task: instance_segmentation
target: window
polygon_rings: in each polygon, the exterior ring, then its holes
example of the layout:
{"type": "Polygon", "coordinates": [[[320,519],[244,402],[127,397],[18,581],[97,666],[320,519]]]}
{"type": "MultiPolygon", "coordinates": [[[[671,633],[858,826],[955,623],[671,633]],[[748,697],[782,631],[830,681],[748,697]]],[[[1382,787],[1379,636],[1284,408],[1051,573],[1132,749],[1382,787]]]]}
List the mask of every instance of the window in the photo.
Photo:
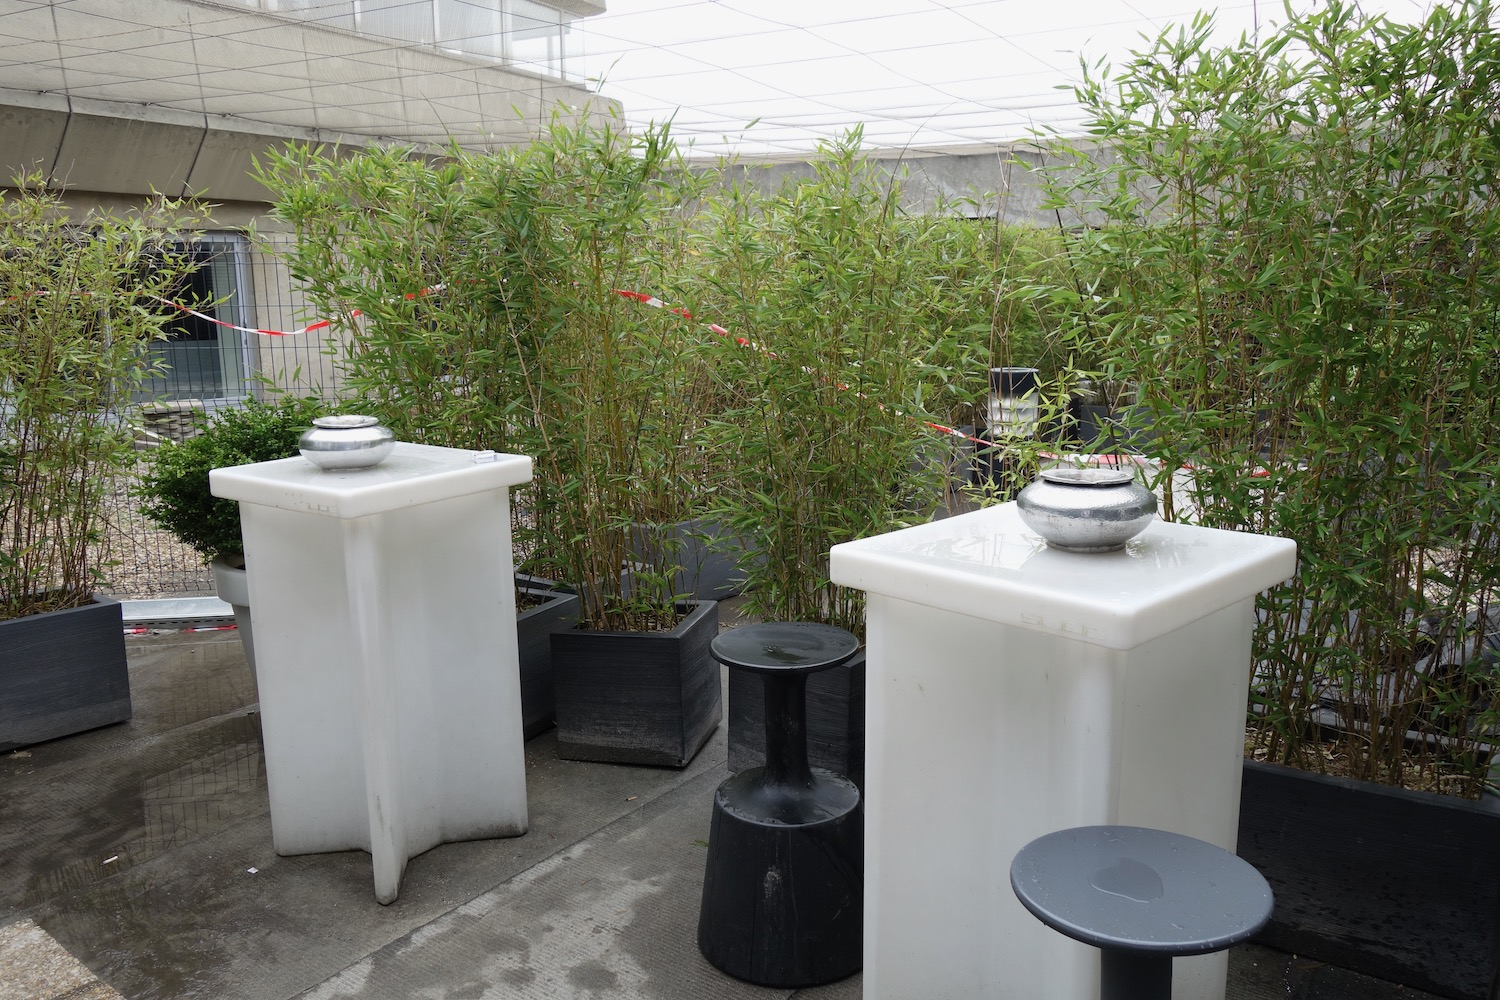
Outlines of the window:
{"type": "MultiPolygon", "coordinates": [[[[163,360],[169,369],[159,377],[143,382],[138,393],[141,400],[208,400],[235,398],[245,395],[245,373],[244,334],[213,322],[174,310],[169,339],[152,345],[151,353],[163,360]]],[[[194,249],[193,256],[201,264],[178,293],[174,301],[220,321],[249,327],[245,245],[242,237],[228,233],[205,236],[194,249]]]]}
{"type": "Polygon", "coordinates": [[[435,41],[434,11],[431,0],[355,0],[355,27],[359,32],[383,37],[432,45],[435,41]]]}
{"type": "Polygon", "coordinates": [[[315,23],[352,30],[354,26],[354,12],[356,0],[233,0],[245,5],[315,23]]]}
{"type": "Polygon", "coordinates": [[[539,72],[560,76],[564,75],[565,55],[564,40],[570,26],[561,11],[529,0],[511,0],[510,58],[516,63],[539,72]]]}
{"type": "Polygon", "coordinates": [[[393,40],[434,46],[452,52],[512,63],[543,75],[574,80],[570,60],[570,42],[574,16],[536,0],[229,0],[244,6],[320,25],[335,27],[393,40]]]}
{"type": "Polygon", "coordinates": [[[438,46],[469,54],[499,59],[504,58],[502,13],[496,0],[437,0],[438,46]]]}

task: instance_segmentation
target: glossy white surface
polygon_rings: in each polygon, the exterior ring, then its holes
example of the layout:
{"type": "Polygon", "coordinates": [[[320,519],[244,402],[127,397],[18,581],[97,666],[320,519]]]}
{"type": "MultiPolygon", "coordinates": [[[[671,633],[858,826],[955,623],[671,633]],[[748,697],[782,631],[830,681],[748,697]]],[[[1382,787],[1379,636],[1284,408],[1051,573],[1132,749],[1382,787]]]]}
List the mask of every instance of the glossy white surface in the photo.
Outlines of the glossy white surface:
{"type": "Polygon", "coordinates": [[[1013,502],[833,547],[830,572],[835,583],[1008,625],[1031,628],[1117,649],[1129,649],[1289,577],[1295,571],[1295,542],[1285,539],[1156,521],[1116,553],[1076,553],[1052,549],[1023,523],[1013,502]]]}
{"type": "Polygon", "coordinates": [[[362,469],[320,469],[301,455],[276,461],[211,470],[211,489],[215,496],[282,509],[340,518],[358,517],[461,495],[494,490],[527,482],[531,476],[531,459],[526,456],[472,451],[398,442],[389,457],[374,467],[362,469]]]}
{"type": "MultiPolygon", "coordinates": [[[[867,682],[865,996],[868,1000],[975,998],[982,1000],[1097,1000],[1098,952],[1047,929],[1019,905],[1009,887],[1009,865],[1016,852],[1037,836],[1068,827],[1117,823],[1166,829],[1234,849],[1254,594],[1291,574],[1296,550],[1284,540],[1168,524],[1154,525],[1120,553],[1077,554],[1047,550],[1007,505],[834,548],[833,579],[869,590],[867,682]]],[[[1223,954],[1177,961],[1173,995],[1180,1000],[1222,1000],[1228,959],[1223,954]]]]}
{"type": "Polygon", "coordinates": [[[443,842],[522,834],[528,829],[507,487],[526,480],[529,459],[472,464],[470,452],[402,444],[384,466],[345,474],[319,471],[300,458],[214,471],[213,491],[239,499],[257,652],[257,670],[275,850],[284,855],[360,849],[371,852],[376,899],[385,904],[396,899],[407,860],[443,842]]]}

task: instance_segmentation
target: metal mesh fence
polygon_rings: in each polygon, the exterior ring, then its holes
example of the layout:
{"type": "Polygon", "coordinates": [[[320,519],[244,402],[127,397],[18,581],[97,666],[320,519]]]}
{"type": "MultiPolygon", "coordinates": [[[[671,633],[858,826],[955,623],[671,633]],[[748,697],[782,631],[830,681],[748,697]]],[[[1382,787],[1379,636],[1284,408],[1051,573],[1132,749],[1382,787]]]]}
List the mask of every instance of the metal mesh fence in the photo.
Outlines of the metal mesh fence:
{"type": "MultiPolygon", "coordinates": [[[[213,594],[215,589],[210,570],[201,556],[170,533],[158,528],[138,510],[130,491],[136,476],[117,478],[107,503],[107,527],[104,542],[105,555],[110,564],[106,569],[105,591],[121,600],[213,594]]],[[[138,461],[136,473],[143,465],[138,461]]]]}
{"type": "Polygon", "coordinates": [[[251,309],[255,321],[242,324],[260,330],[283,332],[289,335],[250,334],[244,361],[253,375],[258,396],[277,390],[304,395],[337,396],[339,386],[334,353],[338,344],[323,331],[310,334],[291,333],[324,316],[314,314],[278,255],[294,241],[291,234],[258,235],[254,242],[244,241],[246,301],[251,309]]]}
{"type": "Polygon", "coordinates": [[[202,242],[203,258],[192,294],[197,300],[217,303],[198,310],[209,319],[185,315],[174,323],[173,337],[157,349],[168,370],[146,388],[139,398],[141,460],[131,475],[119,478],[113,485],[107,507],[107,533],[99,543],[108,562],[103,590],[123,600],[213,594],[212,576],[202,557],[141,514],[131,491],[151,449],[164,440],[182,440],[216,409],[241,405],[249,398],[266,398],[283,392],[332,398],[338,392],[334,347],[324,331],[308,334],[296,333],[315,318],[276,253],[292,238],[288,235],[247,237],[236,233],[212,234],[202,242]]]}

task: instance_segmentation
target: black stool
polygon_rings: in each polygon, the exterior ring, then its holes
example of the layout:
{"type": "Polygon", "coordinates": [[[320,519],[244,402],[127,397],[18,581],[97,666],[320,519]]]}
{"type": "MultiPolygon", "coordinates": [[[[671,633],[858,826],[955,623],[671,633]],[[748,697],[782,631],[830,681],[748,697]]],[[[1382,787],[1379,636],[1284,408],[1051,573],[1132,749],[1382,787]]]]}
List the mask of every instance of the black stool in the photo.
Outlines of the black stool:
{"type": "Polygon", "coordinates": [[[863,835],[860,794],[850,779],[810,767],[807,760],[805,690],[807,675],[845,663],[858,649],[857,638],[844,629],[812,623],[763,623],[726,630],[711,642],[712,655],[727,666],[761,673],[765,688],[766,766],[747,770],[723,782],[716,790],[698,935],[699,950],[714,966],[735,977],[759,985],[788,988],[816,985],[847,977],[861,968],[863,835]]]}
{"type": "Polygon", "coordinates": [[[1044,924],[1074,939],[1102,949],[1100,1000],[1170,1000],[1173,956],[1201,955],[1223,950],[1252,936],[1271,918],[1273,900],[1271,888],[1255,868],[1232,853],[1202,841],[1164,831],[1124,826],[1100,826],[1062,830],[1030,842],[1016,856],[1011,867],[1011,885],[1020,902],[1044,924]]]}

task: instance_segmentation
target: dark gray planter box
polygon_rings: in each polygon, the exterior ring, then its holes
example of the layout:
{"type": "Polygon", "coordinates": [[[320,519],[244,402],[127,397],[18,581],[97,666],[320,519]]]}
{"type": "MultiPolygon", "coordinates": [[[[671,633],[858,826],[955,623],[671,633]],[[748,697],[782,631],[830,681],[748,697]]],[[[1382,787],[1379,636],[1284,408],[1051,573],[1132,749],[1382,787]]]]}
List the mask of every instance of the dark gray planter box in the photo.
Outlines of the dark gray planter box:
{"type": "Polygon", "coordinates": [[[709,644],[719,628],[716,602],[690,602],[691,613],[671,632],[617,632],[576,628],[551,635],[553,668],[556,686],[557,752],[563,759],[685,767],[711,735],[722,717],[720,669],[709,653],[709,644]]]}
{"type": "Polygon", "coordinates": [[[0,622],[0,752],[130,719],[131,707],[121,605],[111,598],[95,595],[93,603],[80,608],[53,612],[0,622]]]}
{"type": "Polygon", "coordinates": [[[1250,761],[1244,762],[1238,853],[1262,872],[1275,892],[1273,920],[1255,939],[1265,945],[1456,1000],[1490,1000],[1500,972],[1500,813],[1493,801],[1477,803],[1250,761]]]}
{"type": "Polygon", "coordinates": [[[520,684],[524,737],[530,739],[551,728],[555,720],[555,684],[552,663],[551,637],[553,633],[575,628],[578,615],[578,599],[576,594],[554,589],[549,582],[537,578],[517,576],[517,599],[525,595],[542,602],[519,612],[516,623],[518,644],[520,684]]]}
{"type": "MultiPolygon", "coordinates": [[[[863,649],[844,665],[815,673],[808,677],[806,700],[809,763],[847,777],[863,790],[865,751],[865,714],[866,656],[863,649]]],[[[728,768],[734,773],[765,764],[764,691],[762,679],[745,670],[730,670],[729,687],[728,768]]]]}
{"type": "Polygon", "coordinates": [[[697,600],[719,600],[737,595],[744,590],[744,572],[741,565],[746,556],[742,546],[711,519],[700,518],[664,525],[637,524],[632,527],[631,548],[636,558],[648,565],[671,558],[680,568],[674,576],[673,592],[697,600]]]}

